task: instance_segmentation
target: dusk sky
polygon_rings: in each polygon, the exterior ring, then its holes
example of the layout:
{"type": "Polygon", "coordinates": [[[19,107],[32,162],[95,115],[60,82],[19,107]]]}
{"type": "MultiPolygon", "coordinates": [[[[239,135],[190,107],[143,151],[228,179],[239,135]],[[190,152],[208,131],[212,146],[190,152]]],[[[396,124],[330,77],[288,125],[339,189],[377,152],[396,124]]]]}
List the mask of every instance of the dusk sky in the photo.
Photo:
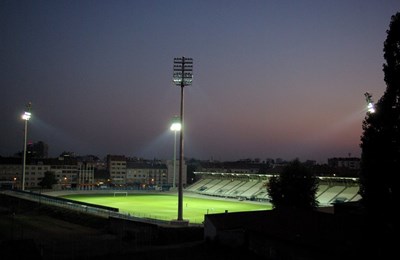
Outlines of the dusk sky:
{"type": "Polygon", "coordinates": [[[74,152],[78,155],[94,154],[100,157],[110,154],[165,159],[173,159],[174,135],[169,129],[171,118],[179,113],[180,89],[172,83],[173,58],[183,56],[193,58],[193,85],[184,88],[185,106],[185,156],[198,159],[235,160],[246,158],[273,158],[309,160],[325,163],[332,157],[360,156],[360,138],[366,110],[365,92],[370,92],[376,102],[386,90],[382,68],[384,62],[383,47],[391,16],[400,11],[400,0],[319,1],[244,1],[156,1],[146,0],[118,1],[35,1],[1,0],[0,5],[0,119],[0,156],[9,156],[23,149],[23,123],[21,116],[28,102],[32,102],[32,117],[28,126],[28,140],[33,142],[42,141],[49,145],[49,156],[57,156],[64,151],[74,152]]]}

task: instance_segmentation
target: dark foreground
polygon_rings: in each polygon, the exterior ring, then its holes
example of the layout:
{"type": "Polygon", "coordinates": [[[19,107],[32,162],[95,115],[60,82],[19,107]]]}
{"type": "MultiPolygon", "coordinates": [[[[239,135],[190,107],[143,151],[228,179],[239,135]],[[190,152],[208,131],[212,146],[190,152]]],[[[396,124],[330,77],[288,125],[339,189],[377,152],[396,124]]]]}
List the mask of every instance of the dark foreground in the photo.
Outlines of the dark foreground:
{"type": "Polygon", "coordinates": [[[66,259],[120,259],[130,257],[136,259],[234,259],[242,258],[247,259],[258,259],[259,257],[241,248],[229,248],[207,243],[203,238],[203,229],[193,230],[188,234],[181,236],[182,240],[165,237],[160,241],[152,240],[142,243],[140,239],[123,235],[110,231],[108,219],[101,218],[53,208],[6,196],[0,194],[0,250],[2,259],[55,259],[59,260],[66,259]]]}

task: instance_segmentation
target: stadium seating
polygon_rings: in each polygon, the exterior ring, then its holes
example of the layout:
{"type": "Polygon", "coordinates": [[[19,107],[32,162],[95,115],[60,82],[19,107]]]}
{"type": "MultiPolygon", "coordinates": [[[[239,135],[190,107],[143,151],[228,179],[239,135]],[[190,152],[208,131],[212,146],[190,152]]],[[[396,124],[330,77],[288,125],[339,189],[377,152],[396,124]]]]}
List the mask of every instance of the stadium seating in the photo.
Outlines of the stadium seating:
{"type": "MultiPolygon", "coordinates": [[[[226,176],[226,174],[217,174],[213,173],[212,175],[208,174],[202,174],[196,182],[187,187],[185,191],[193,192],[199,194],[235,199],[246,200],[265,201],[269,201],[269,195],[267,191],[267,187],[268,181],[271,176],[266,176],[256,175],[253,177],[246,174],[247,178],[239,177],[226,176]]],[[[325,206],[340,202],[353,201],[357,201],[362,197],[358,194],[359,188],[358,183],[358,179],[350,178],[320,177],[316,197],[316,198],[320,206],[325,206]]]]}

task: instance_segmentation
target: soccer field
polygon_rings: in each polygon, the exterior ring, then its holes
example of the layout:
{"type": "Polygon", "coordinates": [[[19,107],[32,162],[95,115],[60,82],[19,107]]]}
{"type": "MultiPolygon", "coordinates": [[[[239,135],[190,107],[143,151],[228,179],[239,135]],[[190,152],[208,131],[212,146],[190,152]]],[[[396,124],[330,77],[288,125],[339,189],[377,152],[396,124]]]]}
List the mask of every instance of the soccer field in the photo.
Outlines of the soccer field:
{"type": "MultiPolygon", "coordinates": [[[[128,196],[121,194],[97,194],[75,194],[63,196],[65,198],[77,201],[118,208],[121,213],[128,213],[133,216],[158,219],[163,220],[170,220],[177,219],[178,196],[175,194],[129,194],[128,196]]],[[[183,219],[187,219],[192,223],[203,223],[205,214],[222,213],[226,211],[231,212],[266,210],[271,209],[270,205],[266,203],[253,203],[242,201],[236,201],[220,200],[183,196],[183,219]]]]}

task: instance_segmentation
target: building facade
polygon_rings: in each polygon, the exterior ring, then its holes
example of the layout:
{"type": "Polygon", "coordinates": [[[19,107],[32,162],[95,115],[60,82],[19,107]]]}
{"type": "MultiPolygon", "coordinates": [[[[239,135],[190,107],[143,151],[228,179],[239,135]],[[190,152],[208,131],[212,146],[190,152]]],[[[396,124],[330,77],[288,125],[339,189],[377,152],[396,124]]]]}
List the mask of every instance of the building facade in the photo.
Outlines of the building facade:
{"type": "Polygon", "coordinates": [[[107,169],[109,172],[111,183],[118,186],[122,186],[126,184],[127,159],[125,156],[121,155],[108,155],[107,158],[107,169]]]}
{"type": "MultiPolygon", "coordinates": [[[[26,161],[25,176],[25,188],[32,189],[40,188],[40,183],[44,177],[46,172],[53,173],[57,181],[53,188],[58,189],[69,189],[90,190],[99,187],[106,188],[111,186],[125,188],[148,189],[168,189],[174,186],[174,178],[176,187],[179,181],[179,161],[175,168],[175,179],[174,172],[173,161],[147,160],[142,159],[130,158],[120,155],[108,155],[105,166],[100,162],[86,159],[82,157],[65,156],[61,156],[57,158],[30,158],[26,161]],[[96,172],[103,172],[101,181],[96,178],[96,172]]],[[[0,184],[4,187],[20,189],[22,186],[22,158],[10,158],[0,157],[0,184]]],[[[185,163],[183,166],[182,183],[185,187],[187,183],[187,167],[185,163]]]]}
{"type": "Polygon", "coordinates": [[[329,158],[328,161],[328,165],[333,168],[346,168],[356,170],[360,169],[360,158],[354,157],[337,157],[333,158],[329,158]]]}
{"type": "Polygon", "coordinates": [[[168,172],[167,168],[164,163],[159,162],[147,161],[141,161],[137,162],[133,161],[127,161],[127,169],[126,184],[129,186],[135,186],[141,189],[155,189],[160,190],[164,187],[168,185],[167,176],[168,176],[168,172]]]}
{"type": "MultiPolygon", "coordinates": [[[[172,187],[178,187],[179,181],[179,169],[180,165],[179,160],[176,160],[175,167],[174,165],[174,161],[172,160],[168,160],[166,161],[167,173],[168,171],[167,179],[167,183],[172,187]],[[174,184],[175,181],[175,186],[174,184]]],[[[186,186],[187,182],[187,166],[185,161],[183,161],[182,174],[182,182],[183,186],[186,186]]]]}
{"type": "MultiPolygon", "coordinates": [[[[26,163],[25,174],[25,188],[40,188],[39,184],[45,175],[46,172],[53,172],[60,188],[67,188],[76,187],[78,172],[77,160],[72,158],[67,158],[62,157],[58,158],[28,159],[26,163]]],[[[22,158],[8,158],[0,157],[0,180],[3,183],[12,183],[12,188],[18,189],[22,187],[22,158]]]]}

